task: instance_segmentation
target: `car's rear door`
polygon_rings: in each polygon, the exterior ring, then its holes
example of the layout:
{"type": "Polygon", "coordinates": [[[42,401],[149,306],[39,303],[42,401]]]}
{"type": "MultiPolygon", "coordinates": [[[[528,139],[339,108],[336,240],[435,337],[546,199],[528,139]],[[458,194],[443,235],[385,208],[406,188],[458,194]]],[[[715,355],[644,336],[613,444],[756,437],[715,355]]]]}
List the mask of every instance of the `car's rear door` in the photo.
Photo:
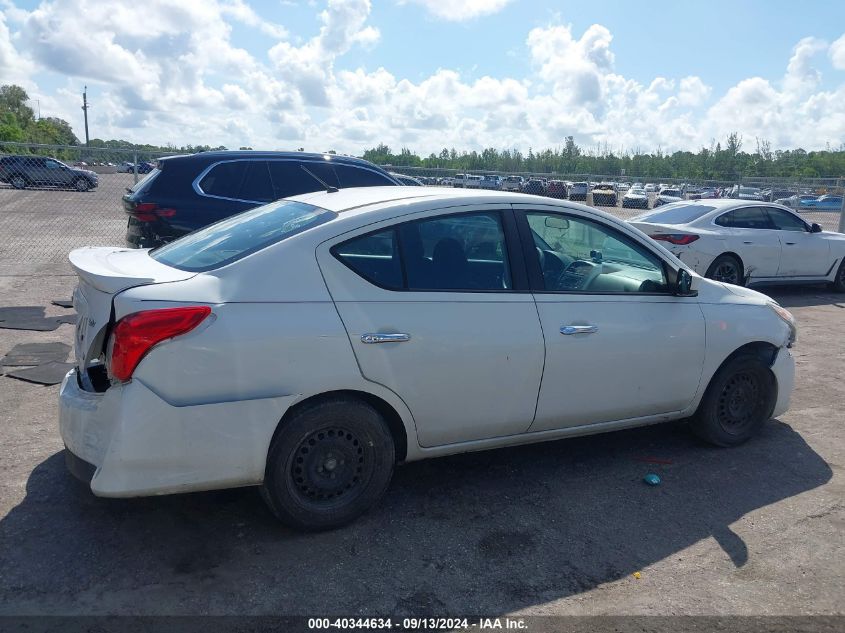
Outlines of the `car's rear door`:
{"type": "Polygon", "coordinates": [[[546,353],[545,366],[532,432],[673,413],[688,407],[699,389],[705,350],[705,322],[696,297],[678,297],[669,292],[666,280],[666,263],[652,251],[612,225],[575,211],[535,204],[515,205],[531,281],[545,338],[546,353]]]}
{"type": "Polygon", "coordinates": [[[750,205],[728,211],[714,219],[714,223],[720,228],[719,232],[724,236],[727,250],[738,254],[742,259],[745,275],[752,278],[771,278],[776,276],[780,265],[781,245],[779,234],[772,224],[763,205],[750,205]]]}
{"type": "Polygon", "coordinates": [[[785,210],[774,207],[767,207],[766,211],[778,235],[781,245],[781,253],[778,277],[822,277],[829,274],[832,264],[829,242],[823,238],[821,233],[812,233],[809,225],[796,215],[785,210]]]}
{"type": "Polygon", "coordinates": [[[522,433],[532,424],[543,366],[544,344],[536,307],[528,289],[511,211],[504,205],[477,205],[415,214],[401,222],[383,222],[327,242],[318,248],[318,261],[364,377],[389,388],[405,401],[414,417],[420,445],[428,447],[522,433]]]}

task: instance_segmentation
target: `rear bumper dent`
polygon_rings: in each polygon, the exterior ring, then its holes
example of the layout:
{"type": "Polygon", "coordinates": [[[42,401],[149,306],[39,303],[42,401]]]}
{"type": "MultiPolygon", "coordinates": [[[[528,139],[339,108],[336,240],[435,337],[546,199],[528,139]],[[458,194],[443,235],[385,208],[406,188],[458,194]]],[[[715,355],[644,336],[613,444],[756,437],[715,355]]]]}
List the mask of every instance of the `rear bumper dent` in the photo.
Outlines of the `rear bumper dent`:
{"type": "Polygon", "coordinates": [[[59,423],[61,436],[69,453],[74,456],[72,472],[86,470],[79,462],[95,468],[89,484],[93,493],[105,497],[127,497],[165,494],[260,484],[263,480],[269,444],[279,420],[297,396],[287,396],[185,406],[172,406],[138,380],[112,387],[104,393],[90,393],[80,389],[74,369],[65,377],[60,390],[59,423]]]}

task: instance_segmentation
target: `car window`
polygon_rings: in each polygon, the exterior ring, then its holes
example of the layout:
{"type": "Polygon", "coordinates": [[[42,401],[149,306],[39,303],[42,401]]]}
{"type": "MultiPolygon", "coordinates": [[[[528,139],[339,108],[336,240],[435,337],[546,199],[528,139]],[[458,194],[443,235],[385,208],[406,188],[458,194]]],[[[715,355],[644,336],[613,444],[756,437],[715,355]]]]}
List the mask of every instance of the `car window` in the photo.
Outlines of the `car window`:
{"type": "Polygon", "coordinates": [[[385,186],[396,185],[393,181],[383,174],[367,169],[341,164],[334,164],[333,166],[339,180],[341,188],[345,188],[375,186],[385,186]]]}
{"type": "Polygon", "coordinates": [[[669,292],[662,259],[612,227],[581,218],[538,212],[527,213],[527,220],[534,236],[537,261],[540,266],[545,290],[559,292],[570,291],[604,293],[627,292],[669,292]]]}
{"type": "Polygon", "coordinates": [[[49,169],[60,169],[63,165],[57,161],[48,159],[46,161],[46,167],[49,169]]]}
{"type": "Polygon", "coordinates": [[[203,193],[209,195],[237,199],[246,173],[248,161],[227,161],[216,165],[199,181],[199,186],[203,193]]]}
{"type": "Polygon", "coordinates": [[[367,280],[379,286],[391,289],[401,289],[403,285],[402,271],[395,228],[365,235],[339,245],[333,249],[334,255],[355,272],[367,280]]]}
{"type": "Polygon", "coordinates": [[[773,228],[764,207],[755,206],[736,209],[721,215],[714,221],[718,225],[733,228],[764,229],[769,229],[773,228]]]}
{"type": "Polygon", "coordinates": [[[149,252],[152,258],[168,266],[187,271],[200,272],[219,268],[336,217],[335,213],[315,206],[296,201],[280,200],[230,217],[184,236],[149,252]]]}
{"type": "Polygon", "coordinates": [[[685,224],[693,221],[715,209],[715,207],[701,204],[673,203],[656,210],[641,214],[636,219],[640,221],[669,224],[685,224]]]}
{"type": "Polygon", "coordinates": [[[803,220],[784,210],[771,207],[767,209],[768,215],[775,229],[787,231],[804,232],[808,232],[808,228],[803,220]]]}
{"type": "Polygon", "coordinates": [[[269,202],[276,199],[271,181],[267,163],[266,161],[251,160],[246,162],[246,170],[237,198],[243,200],[247,200],[261,202],[269,202]]]}
{"type": "Polygon", "coordinates": [[[289,160],[268,161],[269,171],[271,176],[275,199],[287,197],[324,190],[325,186],[314,178],[318,178],[328,185],[337,187],[337,180],[333,173],[326,165],[315,162],[304,162],[289,160]]]}
{"type": "Polygon", "coordinates": [[[512,288],[509,265],[507,259],[505,240],[499,212],[450,215],[407,223],[400,226],[400,236],[408,290],[471,290],[502,291],[512,288]]]}

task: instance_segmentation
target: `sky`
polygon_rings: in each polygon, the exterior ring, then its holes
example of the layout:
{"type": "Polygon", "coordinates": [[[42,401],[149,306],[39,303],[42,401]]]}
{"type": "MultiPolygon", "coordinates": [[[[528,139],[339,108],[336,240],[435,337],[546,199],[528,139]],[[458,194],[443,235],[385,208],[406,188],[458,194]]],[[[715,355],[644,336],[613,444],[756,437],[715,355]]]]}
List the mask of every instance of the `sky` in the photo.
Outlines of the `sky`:
{"type": "Polygon", "coordinates": [[[80,92],[88,85],[90,137],[163,145],[208,144],[233,148],[330,150],[357,155],[379,143],[427,155],[452,146],[458,150],[556,148],[571,134],[583,148],[635,152],[699,150],[738,132],[747,151],[764,139],[777,149],[838,149],[845,141],[845,2],[761,0],[734,1],[530,0],[0,0],[0,84],[22,84],[42,115],[64,118],[84,140],[80,92]]]}

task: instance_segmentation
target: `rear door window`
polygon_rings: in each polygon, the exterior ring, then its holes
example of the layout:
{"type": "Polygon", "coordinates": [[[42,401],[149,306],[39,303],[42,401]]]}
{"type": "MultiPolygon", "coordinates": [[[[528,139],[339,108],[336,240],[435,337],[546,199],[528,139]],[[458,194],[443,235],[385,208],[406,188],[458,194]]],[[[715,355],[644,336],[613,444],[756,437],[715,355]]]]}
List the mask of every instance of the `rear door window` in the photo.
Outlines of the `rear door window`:
{"type": "Polygon", "coordinates": [[[345,188],[375,186],[388,186],[397,184],[387,176],[371,170],[348,165],[336,164],[334,168],[340,182],[340,187],[345,188]]]}
{"type": "Polygon", "coordinates": [[[282,198],[324,190],[325,187],[319,180],[331,186],[338,187],[337,179],[332,171],[327,165],[316,162],[304,162],[293,160],[277,160],[268,162],[275,199],[282,198]]]}
{"type": "Polygon", "coordinates": [[[739,208],[728,212],[718,217],[715,222],[717,225],[732,228],[759,229],[772,229],[773,227],[766,212],[764,207],[755,207],[739,208]]]}
{"type": "Polygon", "coordinates": [[[337,246],[333,250],[336,257],[364,279],[378,286],[390,289],[401,289],[403,285],[401,264],[396,236],[396,230],[390,229],[382,232],[368,234],[354,239],[337,246]]]}
{"type": "Polygon", "coordinates": [[[237,199],[247,170],[248,161],[227,161],[216,165],[199,181],[199,186],[203,193],[214,196],[237,199]]]}
{"type": "Polygon", "coordinates": [[[269,202],[276,199],[268,168],[267,161],[244,161],[246,164],[246,171],[237,199],[261,202],[269,202]]]}

